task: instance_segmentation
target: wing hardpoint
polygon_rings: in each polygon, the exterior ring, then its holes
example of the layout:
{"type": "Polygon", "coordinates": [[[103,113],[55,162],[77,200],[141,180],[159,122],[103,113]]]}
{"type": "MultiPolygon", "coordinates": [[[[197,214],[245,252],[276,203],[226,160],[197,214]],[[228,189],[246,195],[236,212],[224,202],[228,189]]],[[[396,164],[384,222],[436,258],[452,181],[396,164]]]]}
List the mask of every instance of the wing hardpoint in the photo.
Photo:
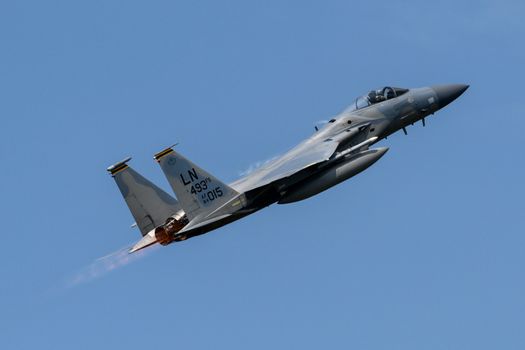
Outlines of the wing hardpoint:
{"type": "Polygon", "coordinates": [[[167,148],[154,156],[165,175],[190,222],[195,218],[200,221],[214,213],[220,208],[239,195],[236,191],[173,150],[172,148],[167,148]]]}
{"type": "Polygon", "coordinates": [[[130,157],[107,168],[114,179],[122,194],[143,236],[158,226],[164,224],[166,219],[181,210],[181,207],[177,200],[148,180],[127,165],[127,162],[131,159],[130,157]]]}

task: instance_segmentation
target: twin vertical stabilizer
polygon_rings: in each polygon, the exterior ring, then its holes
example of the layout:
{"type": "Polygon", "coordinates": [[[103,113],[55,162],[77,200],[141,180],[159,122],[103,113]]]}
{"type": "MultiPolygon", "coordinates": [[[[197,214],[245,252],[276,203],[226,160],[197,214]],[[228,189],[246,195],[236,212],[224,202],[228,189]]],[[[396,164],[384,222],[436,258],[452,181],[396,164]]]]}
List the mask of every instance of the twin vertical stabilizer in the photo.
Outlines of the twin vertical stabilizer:
{"type": "Polygon", "coordinates": [[[238,195],[236,191],[190,161],[181,155],[177,153],[170,147],[154,155],[155,160],[159,163],[168,181],[187,216],[190,221],[196,218],[203,219],[218,209],[238,195]]]}
{"type": "Polygon", "coordinates": [[[143,238],[129,251],[134,252],[155,243],[166,244],[176,240],[184,240],[186,236],[182,232],[210,224],[227,217],[241,208],[243,204],[243,199],[239,193],[190,161],[169,148],[155,155],[155,156],[178,199],[176,199],[139,174],[127,165],[128,158],[111,166],[107,169],[115,180],[142,234],[143,238]]]}
{"type": "Polygon", "coordinates": [[[160,225],[164,224],[167,219],[182,209],[177,200],[148,180],[131,168],[127,163],[131,158],[130,157],[111,166],[107,169],[113,177],[123,196],[143,236],[160,225]]]}

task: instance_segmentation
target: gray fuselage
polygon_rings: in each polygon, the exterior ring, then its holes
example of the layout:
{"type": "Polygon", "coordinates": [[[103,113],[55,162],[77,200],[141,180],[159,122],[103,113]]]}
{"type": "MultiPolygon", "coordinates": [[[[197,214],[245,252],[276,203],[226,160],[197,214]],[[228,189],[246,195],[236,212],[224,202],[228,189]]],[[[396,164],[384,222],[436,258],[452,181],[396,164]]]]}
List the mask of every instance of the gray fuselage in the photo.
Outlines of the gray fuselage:
{"type": "Polygon", "coordinates": [[[356,100],[354,104],[332,119],[310,137],[291,150],[258,171],[234,182],[230,186],[243,195],[243,208],[230,217],[185,233],[188,237],[205,233],[252,213],[273,203],[289,203],[304,199],[323,191],[345,180],[366,169],[382,156],[389,148],[369,149],[370,146],[380,141],[395,132],[402,130],[406,133],[406,127],[425,118],[447,105],[462,94],[469,87],[466,85],[454,84],[410,89],[385,88],[356,100]],[[279,167],[281,163],[292,162],[302,152],[308,153],[312,145],[321,145],[328,142],[337,142],[337,147],[331,156],[320,162],[314,162],[295,171],[293,167],[291,172],[273,181],[270,175],[273,167],[279,167]],[[390,89],[395,91],[389,98],[383,97],[379,91],[390,89]],[[264,178],[270,178],[265,183],[264,178]]]}

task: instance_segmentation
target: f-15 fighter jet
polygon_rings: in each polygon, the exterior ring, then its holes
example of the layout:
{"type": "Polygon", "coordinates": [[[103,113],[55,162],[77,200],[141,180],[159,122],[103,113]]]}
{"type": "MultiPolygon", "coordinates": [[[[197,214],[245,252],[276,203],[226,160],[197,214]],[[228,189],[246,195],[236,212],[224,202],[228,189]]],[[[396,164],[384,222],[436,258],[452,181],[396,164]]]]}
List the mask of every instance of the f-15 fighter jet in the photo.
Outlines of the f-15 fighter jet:
{"type": "Polygon", "coordinates": [[[382,87],[356,99],[354,103],[312,135],[280,157],[232,183],[226,184],[192,162],[170,147],[154,155],[175,194],[176,199],[139,174],[128,165],[129,158],[110,166],[108,170],[116,182],[143,236],[131,249],[130,254],[156,243],[165,245],[203,234],[253,213],[273,203],[286,204],[306,199],[342,182],[366,169],[377,161],[389,150],[385,147],[371,148],[375,143],[400,130],[406,131],[406,127],[420,120],[425,126],[425,118],[447,105],[457,98],[467,89],[469,85],[454,84],[410,89],[394,87],[382,87]]]}

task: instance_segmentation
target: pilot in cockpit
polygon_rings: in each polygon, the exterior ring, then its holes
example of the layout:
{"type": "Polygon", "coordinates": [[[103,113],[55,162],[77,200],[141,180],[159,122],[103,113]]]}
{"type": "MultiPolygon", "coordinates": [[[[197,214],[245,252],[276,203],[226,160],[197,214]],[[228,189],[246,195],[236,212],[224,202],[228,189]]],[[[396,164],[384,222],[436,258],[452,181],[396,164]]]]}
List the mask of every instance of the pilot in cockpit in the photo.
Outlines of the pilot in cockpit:
{"type": "Polygon", "coordinates": [[[368,107],[368,106],[391,99],[402,95],[410,90],[404,88],[390,87],[387,86],[377,90],[372,90],[367,94],[356,99],[355,104],[351,105],[348,110],[349,111],[357,110],[368,107]]]}
{"type": "Polygon", "coordinates": [[[385,96],[381,94],[381,90],[373,90],[368,93],[368,98],[370,102],[371,103],[373,104],[381,102],[385,100],[386,100],[385,96]]]}
{"type": "Polygon", "coordinates": [[[395,92],[392,88],[388,87],[384,87],[383,89],[375,90],[370,91],[368,95],[369,100],[372,104],[380,102],[396,97],[396,93],[395,92]]]}

